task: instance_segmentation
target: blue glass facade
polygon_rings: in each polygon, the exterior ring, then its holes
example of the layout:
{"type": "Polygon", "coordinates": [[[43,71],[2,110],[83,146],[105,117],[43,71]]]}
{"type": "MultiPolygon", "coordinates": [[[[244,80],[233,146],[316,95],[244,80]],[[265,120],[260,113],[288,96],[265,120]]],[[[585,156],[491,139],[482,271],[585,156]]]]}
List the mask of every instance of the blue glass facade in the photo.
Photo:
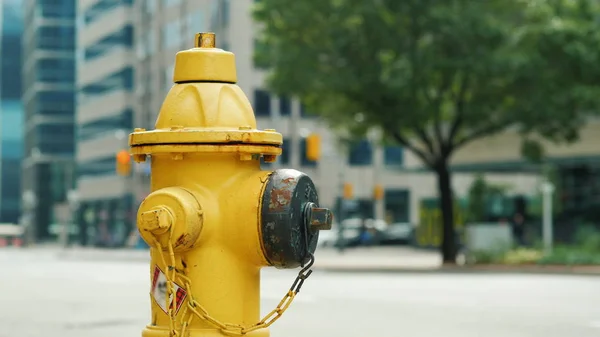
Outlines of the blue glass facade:
{"type": "Polygon", "coordinates": [[[0,74],[0,223],[18,223],[20,212],[20,197],[21,165],[23,150],[22,132],[23,128],[23,107],[21,103],[21,45],[23,29],[23,17],[21,0],[5,1],[0,2],[1,9],[0,24],[0,74]]]}
{"type": "Polygon", "coordinates": [[[73,167],[74,143],[75,81],[76,77],[75,58],[76,30],[75,32],[76,0],[35,0],[24,6],[20,0],[20,5],[25,8],[24,19],[24,30],[22,46],[24,59],[22,75],[23,85],[22,101],[24,108],[25,149],[23,167],[22,190],[31,190],[37,195],[38,203],[33,213],[33,222],[32,231],[35,240],[43,240],[49,237],[48,227],[55,221],[53,211],[55,204],[66,202],[67,191],[72,188],[74,179],[71,174],[73,167]]]}

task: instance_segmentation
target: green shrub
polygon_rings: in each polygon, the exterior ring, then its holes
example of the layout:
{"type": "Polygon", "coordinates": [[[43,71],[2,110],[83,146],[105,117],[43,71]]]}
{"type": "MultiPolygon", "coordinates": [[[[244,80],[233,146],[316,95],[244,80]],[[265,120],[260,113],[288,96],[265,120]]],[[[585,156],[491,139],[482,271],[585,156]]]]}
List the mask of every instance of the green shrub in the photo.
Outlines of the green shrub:
{"type": "Polygon", "coordinates": [[[475,251],[470,253],[470,259],[476,264],[482,264],[501,263],[504,256],[503,252],[491,251],[475,251]]]}
{"type": "Polygon", "coordinates": [[[471,257],[474,262],[478,264],[487,264],[496,263],[511,264],[515,265],[519,264],[564,265],[600,265],[600,232],[592,226],[582,226],[577,232],[575,236],[575,243],[572,245],[556,245],[551,253],[546,256],[543,252],[542,245],[537,244],[532,248],[495,249],[488,251],[479,251],[471,253],[471,257]]]}
{"type": "Polygon", "coordinates": [[[600,253],[591,251],[581,248],[565,246],[558,246],[553,249],[551,254],[542,257],[537,263],[542,264],[574,265],[600,265],[600,253]]]}
{"type": "Polygon", "coordinates": [[[503,262],[507,264],[534,264],[538,262],[543,256],[543,252],[539,250],[535,249],[523,248],[519,248],[507,251],[504,255],[503,262]]]}
{"type": "Polygon", "coordinates": [[[576,232],[575,237],[575,245],[581,250],[590,253],[595,253],[600,254],[600,232],[595,227],[587,225],[588,226],[583,226],[576,232]]]}

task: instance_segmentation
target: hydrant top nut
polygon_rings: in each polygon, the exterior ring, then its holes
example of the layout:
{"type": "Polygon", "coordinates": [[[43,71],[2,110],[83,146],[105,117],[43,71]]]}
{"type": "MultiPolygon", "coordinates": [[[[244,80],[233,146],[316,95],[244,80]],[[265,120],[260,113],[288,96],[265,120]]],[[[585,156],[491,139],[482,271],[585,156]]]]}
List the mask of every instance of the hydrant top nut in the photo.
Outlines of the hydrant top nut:
{"type": "Polygon", "coordinates": [[[307,217],[308,227],[312,232],[316,232],[322,230],[330,230],[332,227],[333,214],[329,209],[317,207],[313,204],[309,204],[307,208],[307,217]]]}

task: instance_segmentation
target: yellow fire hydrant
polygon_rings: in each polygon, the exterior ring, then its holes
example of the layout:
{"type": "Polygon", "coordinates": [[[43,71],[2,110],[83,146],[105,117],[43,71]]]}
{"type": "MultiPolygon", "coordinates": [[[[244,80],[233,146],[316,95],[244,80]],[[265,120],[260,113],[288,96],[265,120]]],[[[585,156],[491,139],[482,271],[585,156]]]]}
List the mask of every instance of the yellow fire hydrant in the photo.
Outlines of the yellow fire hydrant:
{"type": "Polygon", "coordinates": [[[146,337],[187,336],[221,336],[230,335],[269,336],[269,327],[288,307],[310,271],[319,231],[331,228],[332,214],[328,209],[320,208],[315,187],[311,179],[301,172],[289,169],[261,171],[260,158],[272,163],[281,152],[282,135],[272,130],[257,130],[255,117],[248,99],[237,84],[234,54],[215,47],[215,34],[200,33],[195,36],[195,48],[176,53],[173,84],[163,104],[153,130],[136,129],[130,136],[129,142],[135,162],[142,162],[151,157],[151,192],[140,205],[137,217],[137,224],[141,237],[151,246],[151,322],[141,334],[146,337]],[[303,267],[289,291],[276,308],[264,318],[260,319],[260,268],[265,266],[284,268],[303,267]]]}

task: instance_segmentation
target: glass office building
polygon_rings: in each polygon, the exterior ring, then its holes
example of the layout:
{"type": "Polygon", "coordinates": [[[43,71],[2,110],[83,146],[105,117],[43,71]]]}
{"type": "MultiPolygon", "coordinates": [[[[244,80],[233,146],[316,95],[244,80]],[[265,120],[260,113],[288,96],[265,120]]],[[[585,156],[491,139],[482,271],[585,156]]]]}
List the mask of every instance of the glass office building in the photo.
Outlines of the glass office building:
{"type": "Polygon", "coordinates": [[[75,16],[76,0],[26,0],[20,1],[24,10],[24,31],[22,45],[23,58],[22,79],[23,83],[22,102],[24,109],[24,158],[22,166],[22,191],[32,191],[37,197],[38,203],[32,214],[31,239],[38,241],[48,239],[50,225],[56,222],[53,212],[55,204],[66,202],[67,192],[73,184],[74,121],[75,66],[75,16]]]}
{"type": "Polygon", "coordinates": [[[0,62],[0,223],[18,223],[20,212],[20,186],[22,151],[23,107],[21,103],[21,38],[23,31],[23,12],[20,0],[0,0],[0,62]]]}

